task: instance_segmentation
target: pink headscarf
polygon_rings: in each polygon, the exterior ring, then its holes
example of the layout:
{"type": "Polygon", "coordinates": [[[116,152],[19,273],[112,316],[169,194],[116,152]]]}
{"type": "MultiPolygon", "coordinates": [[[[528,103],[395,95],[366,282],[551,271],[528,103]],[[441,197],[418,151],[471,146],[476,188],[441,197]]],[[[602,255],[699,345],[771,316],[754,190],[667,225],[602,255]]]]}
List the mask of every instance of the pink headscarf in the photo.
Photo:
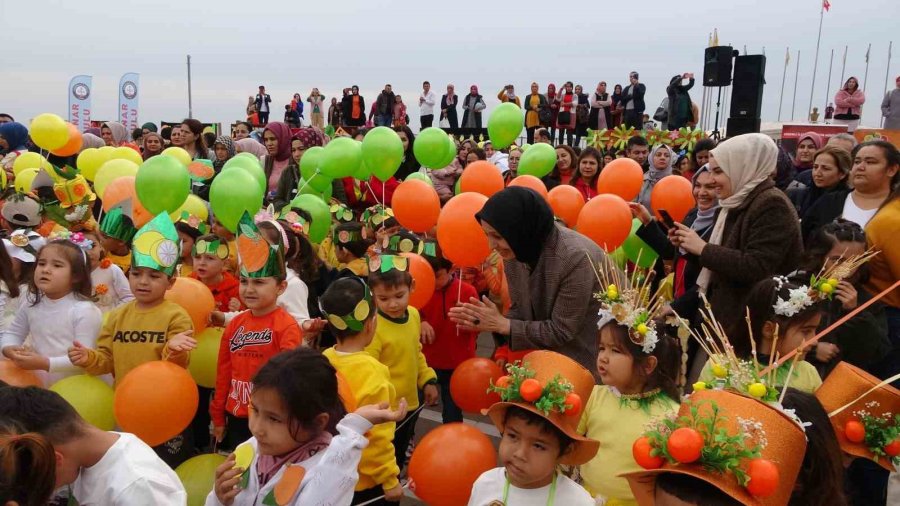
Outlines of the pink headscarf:
{"type": "Polygon", "coordinates": [[[252,138],[246,138],[235,141],[235,148],[237,152],[249,152],[260,158],[268,154],[264,145],[252,138]]]}
{"type": "Polygon", "coordinates": [[[273,133],[277,139],[278,143],[278,148],[274,157],[276,161],[283,161],[289,159],[291,155],[291,140],[292,134],[290,128],[285,124],[281,122],[271,122],[266,127],[263,133],[264,135],[266,130],[273,133]]]}

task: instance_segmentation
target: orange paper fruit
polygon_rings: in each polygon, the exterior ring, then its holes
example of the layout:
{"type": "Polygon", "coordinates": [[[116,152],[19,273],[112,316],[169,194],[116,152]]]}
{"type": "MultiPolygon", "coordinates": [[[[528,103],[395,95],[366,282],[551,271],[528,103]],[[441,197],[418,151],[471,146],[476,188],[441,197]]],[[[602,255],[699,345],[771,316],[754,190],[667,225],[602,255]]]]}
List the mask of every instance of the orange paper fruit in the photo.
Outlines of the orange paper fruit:
{"type": "Polygon", "coordinates": [[[577,222],[579,214],[585,204],[584,196],[574,186],[568,185],[558,185],[549,191],[548,196],[548,201],[555,215],[561,219],[568,227],[573,227],[577,222]]]}
{"type": "Polygon", "coordinates": [[[538,193],[546,200],[548,200],[548,192],[545,184],[538,178],[532,175],[520,175],[510,181],[509,186],[520,186],[530,188],[538,193]]]}
{"type": "Polygon", "coordinates": [[[395,217],[400,224],[411,231],[420,233],[429,231],[437,224],[441,209],[438,195],[433,187],[423,181],[415,179],[408,179],[400,184],[396,189],[392,197],[391,204],[395,217]]]}
{"type": "Polygon", "coordinates": [[[210,313],[215,310],[215,300],[209,288],[199,280],[187,277],[177,277],[173,287],[166,292],[165,298],[179,305],[187,311],[193,323],[195,337],[207,328],[210,313]]]}
{"type": "Polygon", "coordinates": [[[422,309],[430,301],[435,289],[436,281],[434,271],[424,257],[414,253],[401,253],[401,256],[409,259],[409,271],[415,283],[414,288],[409,299],[409,304],[418,309],[422,309]]]}
{"type": "Polygon", "coordinates": [[[487,436],[477,428],[461,423],[449,423],[441,426],[427,433],[416,446],[409,463],[408,474],[416,484],[414,492],[420,500],[431,506],[457,506],[467,504],[475,481],[480,475],[496,466],[496,456],[494,448],[487,436]]]}
{"type": "Polygon", "coordinates": [[[690,463],[694,462],[700,458],[702,449],[704,445],[703,436],[695,429],[688,427],[681,427],[672,432],[667,442],[667,449],[670,455],[679,462],[684,463],[690,463]]]}
{"type": "Polygon", "coordinates": [[[482,208],[487,200],[484,195],[469,192],[455,196],[448,201],[442,210],[437,223],[437,238],[444,257],[451,261],[458,267],[472,267],[479,266],[490,253],[490,248],[487,237],[475,216],[482,208]]]}
{"type": "Polygon", "coordinates": [[[196,412],[199,400],[198,389],[193,379],[186,369],[168,361],[152,361],[140,365],[119,380],[115,391],[114,402],[114,414],[119,426],[126,432],[133,433],[151,447],[159,445],[178,435],[188,427],[196,412]]]}
{"type": "Polygon", "coordinates": [[[488,387],[492,382],[496,384],[503,374],[502,369],[492,360],[480,357],[475,357],[462,362],[453,372],[450,383],[450,390],[453,401],[465,412],[480,413],[482,409],[486,409],[500,400],[499,394],[494,392],[488,393],[488,387]]]}
{"type": "Polygon", "coordinates": [[[611,252],[620,246],[631,232],[632,216],[627,203],[620,197],[616,195],[604,194],[594,198],[585,204],[578,216],[576,228],[578,232],[588,237],[607,252],[611,252]]]}
{"type": "Polygon", "coordinates": [[[464,170],[460,178],[460,192],[474,192],[489,197],[503,189],[504,185],[502,174],[496,166],[484,160],[479,160],[469,164],[464,170]]]}
{"type": "Polygon", "coordinates": [[[645,469],[658,469],[663,465],[664,461],[663,457],[651,455],[653,448],[648,437],[644,436],[637,439],[633,444],[632,451],[635,462],[645,469]]]}
{"type": "Polygon", "coordinates": [[[539,381],[529,377],[520,384],[519,393],[524,400],[528,402],[533,402],[540,398],[543,388],[539,381]]]}
{"type": "Polygon", "coordinates": [[[602,170],[597,182],[597,189],[599,193],[604,194],[609,193],[617,195],[627,201],[631,201],[639,194],[643,181],[643,171],[640,164],[629,158],[618,158],[607,164],[602,170]]]}
{"type": "Polygon", "coordinates": [[[671,175],[663,178],[656,183],[651,192],[651,205],[656,215],[657,219],[662,220],[659,210],[666,210],[675,221],[681,222],[689,211],[695,206],[695,202],[692,191],[692,183],[686,178],[679,175],[671,175]]]}
{"type": "Polygon", "coordinates": [[[860,443],[864,441],[865,437],[865,428],[863,424],[855,420],[850,420],[845,424],[844,431],[846,438],[853,443],[860,443]]]}
{"type": "Polygon", "coordinates": [[[772,495],[778,488],[780,479],[778,466],[770,460],[762,458],[757,458],[750,461],[746,472],[750,480],[747,484],[747,489],[753,496],[760,497],[766,497],[772,495]]]}

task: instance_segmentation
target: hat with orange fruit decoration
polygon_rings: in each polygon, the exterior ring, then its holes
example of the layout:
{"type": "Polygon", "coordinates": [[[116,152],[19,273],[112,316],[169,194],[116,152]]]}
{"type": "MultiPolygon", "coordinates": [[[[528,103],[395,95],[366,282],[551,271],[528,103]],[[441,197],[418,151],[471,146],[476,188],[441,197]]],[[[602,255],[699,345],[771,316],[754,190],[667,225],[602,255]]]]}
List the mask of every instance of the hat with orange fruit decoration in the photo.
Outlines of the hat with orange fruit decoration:
{"type": "Polygon", "coordinates": [[[636,440],[632,448],[635,461],[647,470],[622,474],[628,481],[639,506],[649,506],[655,503],[655,480],[662,473],[674,473],[692,476],[710,484],[742,504],[753,505],[787,504],[803,462],[807,443],[803,428],[785,412],[767,403],[728,390],[704,390],[695,392],[681,404],[679,412],[671,417],[658,419],[644,435],[636,440]]]}
{"type": "Polygon", "coordinates": [[[900,468],[900,391],[889,384],[893,379],[882,380],[846,362],[839,362],[814,394],[828,413],[840,446],[844,452],[854,456],[871,459],[889,471],[894,472],[900,468]]]}
{"type": "Polygon", "coordinates": [[[594,385],[594,378],[590,372],[572,359],[558,353],[547,351],[535,351],[526,355],[521,363],[507,365],[508,374],[499,378],[489,389],[500,394],[501,401],[491,406],[487,413],[498,430],[503,431],[508,407],[515,406],[543,417],[573,441],[573,449],[559,460],[562,465],[578,465],[586,463],[596,455],[600,442],[578,434],[576,429],[582,414],[582,409],[591,395],[594,385]]]}

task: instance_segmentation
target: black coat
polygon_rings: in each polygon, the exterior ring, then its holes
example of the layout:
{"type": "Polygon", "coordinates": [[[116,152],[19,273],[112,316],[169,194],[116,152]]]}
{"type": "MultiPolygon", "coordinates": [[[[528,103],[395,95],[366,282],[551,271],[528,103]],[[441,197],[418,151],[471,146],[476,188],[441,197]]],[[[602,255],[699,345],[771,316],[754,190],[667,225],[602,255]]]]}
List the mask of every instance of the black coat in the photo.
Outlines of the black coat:
{"type": "Polygon", "coordinates": [[[354,119],[351,115],[352,111],[352,99],[353,95],[344,96],[341,103],[343,120],[344,124],[351,126],[361,126],[365,124],[366,118],[366,111],[364,98],[360,95],[359,100],[360,117],[354,119]]]}
{"type": "Polygon", "coordinates": [[[634,109],[638,114],[642,114],[646,109],[644,98],[646,89],[645,84],[639,83],[635,86],[630,84],[623,89],[622,98],[622,103],[623,107],[626,106],[629,99],[628,92],[629,88],[633,88],[633,92],[631,98],[634,102],[634,109]]]}
{"type": "Polygon", "coordinates": [[[832,222],[842,215],[845,201],[850,192],[848,187],[825,194],[813,204],[801,218],[801,231],[804,242],[808,242],[813,232],[819,228],[832,222]]]}
{"type": "Polygon", "coordinates": [[[480,130],[482,127],[482,111],[476,111],[475,108],[480,101],[483,105],[484,103],[483,97],[479,94],[473,98],[470,94],[463,97],[462,102],[464,105],[469,100],[471,109],[466,109],[465,108],[461,125],[466,125],[470,111],[473,115],[474,113],[475,127],[480,130]]]}

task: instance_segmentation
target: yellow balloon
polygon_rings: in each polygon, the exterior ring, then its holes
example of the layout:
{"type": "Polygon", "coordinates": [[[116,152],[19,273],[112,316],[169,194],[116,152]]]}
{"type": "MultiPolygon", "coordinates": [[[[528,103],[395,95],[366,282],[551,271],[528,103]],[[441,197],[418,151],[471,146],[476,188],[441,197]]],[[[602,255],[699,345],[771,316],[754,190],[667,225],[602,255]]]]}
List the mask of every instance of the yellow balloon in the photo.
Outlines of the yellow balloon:
{"type": "Polygon", "coordinates": [[[115,148],[111,146],[103,146],[97,149],[102,152],[107,154],[107,156],[111,158],[112,153],[114,152],[115,148]]]}
{"type": "Polygon", "coordinates": [[[49,389],[59,394],[88,422],[100,429],[106,431],[112,430],[116,424],[113,409],[114,390],[107,384],[95,376],[78,375],[65,378],[52,385],[49,389]]]}
{"type": "Polygon", "coordinates": [[[76,165],[83,176],[89,181],[94,181],[97,173],[101,166],[110,159],[109,155],[109,151],[104,152],[102,149],[92,148],[87,148],[78,155],[76,165]]]}
{"type": "Polygon", "coordinates": [[[5,190],[7,187],[7,183],[8,183],[7,179],[6,172],[5,170],[0,170],[0,190],[5,190]]]}
{"type": "Polygon", "coordinates": [[[189,194],[186,200],[179,209],[178,209],[169,215],[174,221],[178,221],[181,217],[182,212],[186,211],[190,214],[197,217],[202,221],[207,222],[209,215],[207,205],[201,198],[193,194],[189,194]]]}
{"type": "Polygon", "coordinates": [[[131,148],[126,146],[121,146],[113,149],[111,159],[122,159],[131,161],[140,166],[143,162],[143,158],[138,152],[131,148]]]}
{"type": "Polygon", "coordinates": [[[108,184],[119,177],[126,176],[136,176],[138,169],[138,165],[128,160],[118,159],[106,161],[97,172],[94,181],[94,188],[96,193],[102,198],[108,184]]]}
{"type": "Polygon", "coordinates": [[[39,115],[32,120],[29,129],[29,134],[34,143],[41,148],[52,151],[62,147],[69,141],[69,129],[66,123],[62,118],[55,114],[49,113],[45,113],[39,115]]]}
{"type": "Polygon", "coordinates": [[[52,166],[40,153],[28,152],[20,155],[16,158],[13,164],[13,171],[16,176],[23,170],[33,168],[45,168],[48,172],[52,171],[52,166]]]}
{"type": "Polygon", "coordinates": [[[188,152],[182,148],[178,147],[169,147],[162,152],[162,154],[171,156],[175,158],[180,162],[186,167],[192,162],[192,158],[188,152]]]}
{"type": "Polygon", "coordinates": [[[189,363],[188,369],[197,384],[203,387],[210,388],[215,387],[218,357],[220,343],[224,328],[208,327],[196,337],[197,345],[195,349],[191,351],[191,359],[189,363]]]}
{"type": "Polygon", "coordinates": [[[17,191],[21,193],[26,193],[30,192],[32,183],[40,170],[36,168],[29,168],[21,171],[15,178],[14,186],[17,191]]]}

